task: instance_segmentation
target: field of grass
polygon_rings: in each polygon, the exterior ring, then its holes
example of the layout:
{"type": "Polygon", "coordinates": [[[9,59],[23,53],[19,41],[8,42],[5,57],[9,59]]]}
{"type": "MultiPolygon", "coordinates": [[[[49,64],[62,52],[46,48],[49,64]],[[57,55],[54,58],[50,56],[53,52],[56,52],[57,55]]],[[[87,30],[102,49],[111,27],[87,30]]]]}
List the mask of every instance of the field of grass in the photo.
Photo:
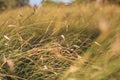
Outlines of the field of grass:
{"type": "Polygon", "coordinates": [[[120,80],[120,23],[120,7],[115,5],[109,5],[97,6],[93,3],[88,4],[73,4],[69,6],[61,5],[58,6],[54,5],[45,5],[39,8],[33,7],[35,8],[27,7],[21,8],[19,9],[6,11],[0,14],[0,80],[120,80]]]}

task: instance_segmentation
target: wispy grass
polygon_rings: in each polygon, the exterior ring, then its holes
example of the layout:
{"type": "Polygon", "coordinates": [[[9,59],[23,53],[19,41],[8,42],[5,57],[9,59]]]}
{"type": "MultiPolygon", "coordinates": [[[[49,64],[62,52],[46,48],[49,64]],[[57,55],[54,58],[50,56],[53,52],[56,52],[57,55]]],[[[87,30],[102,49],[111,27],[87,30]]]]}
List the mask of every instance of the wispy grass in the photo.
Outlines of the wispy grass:
{"type": "Polygon", "coordinates": [[[35,8],[25,7],[20,9],[3,12],[0,16],[0,54],[0,79],[5,80],[12,79],[12,80],[16,79],[25,80],[60,80],[58,79],[65,80],[109,80],[115,80],[119,79],[119,71],[120,67],[119,62],[119,48],[117,48],[119,44],[119,30],[120,32],[119,25],[120,27],[119,20],[119,13],[120,15],[119,7],[114,5],[108,5],[101,7],[97,7],[92,3],[90,4],[85,4],[66,6],[63,5],[59,6],[50,5],[46,5],[40,8],[35,8]]]}

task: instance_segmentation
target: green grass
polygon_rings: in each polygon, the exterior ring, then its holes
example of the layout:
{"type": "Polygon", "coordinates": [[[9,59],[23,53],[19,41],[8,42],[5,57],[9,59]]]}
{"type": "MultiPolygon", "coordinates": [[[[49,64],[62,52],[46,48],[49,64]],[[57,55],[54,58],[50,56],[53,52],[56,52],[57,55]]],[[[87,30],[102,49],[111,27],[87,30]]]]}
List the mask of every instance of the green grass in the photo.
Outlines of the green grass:
{"type": "Polygon", "coordinates": [[[119,66],[120,58],[120,52],[119,54],[120,49],[118,48],[120,45],[119,30],[120,32],[119,13],[120,15],[119,7],[114,5],[108,5],[100,7],[93,6],[94,2],[89,4],[82,4],[78,5],[74,4],[70,6],[58,5],[60,6],[50,5],[44,5],[43,7],[34,9],[35,8],[26,7],[14,10],[6,11],[0,14],[0,79],[5,80],[17,80],[15,79],[22,80],[119,80],[120,72],[120,64],[119,66]]]}

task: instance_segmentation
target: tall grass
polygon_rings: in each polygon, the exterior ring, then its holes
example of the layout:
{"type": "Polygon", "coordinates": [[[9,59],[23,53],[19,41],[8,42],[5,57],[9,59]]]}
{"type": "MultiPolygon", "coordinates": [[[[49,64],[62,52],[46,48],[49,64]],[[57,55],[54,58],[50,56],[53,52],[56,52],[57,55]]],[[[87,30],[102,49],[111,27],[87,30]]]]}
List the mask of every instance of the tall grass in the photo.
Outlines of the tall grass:
{"type": "Polygon", "coordinates": [[[61,5],[57,6],[53,5],[45,5],[39,8],[26,7],[15,10],[7,11],[0,14],[0,60],[0,79],[4,80],[8,80],[10,79],[14,80],[18,79],[23,80],[60,80],[58,79],[65,80],[115,80],[119,80],[119,71],[120,67],[119,62],[119,47],[118,49],[119,43],[119,13],[120,15],[119,7],[114,5],[108,5],[101,7],[97,7],[92,3],[90,4],[83,4],[77,5],[75,4],[68,6],[61,5]]]}

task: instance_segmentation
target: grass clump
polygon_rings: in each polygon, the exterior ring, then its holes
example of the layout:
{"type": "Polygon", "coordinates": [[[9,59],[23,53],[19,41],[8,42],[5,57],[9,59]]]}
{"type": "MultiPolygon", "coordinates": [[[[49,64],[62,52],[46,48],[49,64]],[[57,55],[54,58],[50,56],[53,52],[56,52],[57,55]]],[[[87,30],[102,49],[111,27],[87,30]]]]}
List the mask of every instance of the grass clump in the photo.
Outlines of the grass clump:
{"type": "Polygon", "coordinates": [[[119,7],[108,5],[101,7],[95,7],[92,2],[91,4],[85,4],[65,6],[63,5],[59,6],[49,5],[44,5],[43,7],[35,9],[27,7],[15,10],[7,11],[1,14],[0,15],[1,19],[0,20],[2,22],[0,26],[0,63],[0,79],[5,80],[17,80],[15,79],[22,80],[68,80],[73,79],[78,80],[82,79],[83,80],[90,80],[102,80],[111,79],[109,80],[117,79],[119,75],[119,50],[116,45],[119,41],[118,33],[119,29],[118,19],[120,19],[115,15],[119,15],[119,10],[118,12],[119,7]],[[111,10],[116,9],[114,12],[111,10]],[[30,13],[25,13],[28,11],[30,13]],[[107,28],[103,27],[106,26],[107,28]]]}

